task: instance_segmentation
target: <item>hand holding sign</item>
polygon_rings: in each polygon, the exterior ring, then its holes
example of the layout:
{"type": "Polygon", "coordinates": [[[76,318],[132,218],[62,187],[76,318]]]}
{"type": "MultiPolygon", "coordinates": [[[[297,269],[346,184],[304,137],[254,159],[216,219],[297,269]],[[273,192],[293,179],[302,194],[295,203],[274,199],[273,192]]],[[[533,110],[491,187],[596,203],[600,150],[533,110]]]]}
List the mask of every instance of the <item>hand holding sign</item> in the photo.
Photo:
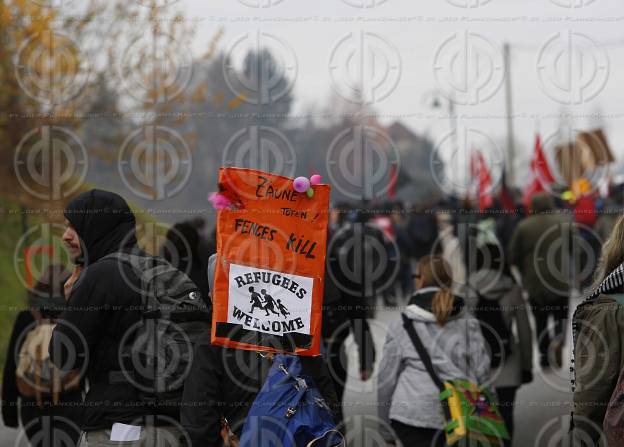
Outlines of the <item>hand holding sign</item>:
{"type": "Polygon", "coordinates": [[[213,316],[212,339],[214,344],[242,349],[295,353],[299,355],[318,355],[320,351],[321,312],[330,187],[320,184],[320,177],[308,183],[306,191],[296,190],[292,179],[255,170],[235,168],[221,168],[219,176],[220,194],[227,196],[234,205],[219,209],[217,224],[217,262],[213,300],[213,316]]]}

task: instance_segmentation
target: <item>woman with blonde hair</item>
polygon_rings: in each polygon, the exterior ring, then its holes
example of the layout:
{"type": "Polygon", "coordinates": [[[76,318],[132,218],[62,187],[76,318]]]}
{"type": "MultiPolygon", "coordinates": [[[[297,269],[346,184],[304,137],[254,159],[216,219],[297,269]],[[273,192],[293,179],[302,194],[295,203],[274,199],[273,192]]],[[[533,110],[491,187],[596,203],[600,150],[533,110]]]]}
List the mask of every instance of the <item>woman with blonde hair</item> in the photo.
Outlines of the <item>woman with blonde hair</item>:
{"type": "Polygon", "coordinates": [[[624,367],[624,217],[620,217],[614,227],[610,236],[603,246],[602,255],[595,273],[595,283],[592,293],[576,309],[573,320],[574,354],[574,378],[573,382],[574,402],[574,431],[576,439],[591,439],[591,445],[598,445],[604,431],[607,436],[616,429],[620,440],[624,431],[624,427],[620,415],[615,422],[605,417],[612,396],[624,367]]]}
{"type": "MultiPolygon", "coordinates": [[[[426,347],[437,375],[444,381],[461,377],[479,383],[486,381],[490,366],[489,355],[477,320],[465,310],[464,299],[452,293],[453,281],[449,265],[440,256],[425,256],[419,260],[414,277],[416,290],[403,314],[414,327],[422,343],[426,347]]],[[[378,378],[378,393],[379,415],[382,420],[389,424],[404,447],[445,445],[443,412],[439,402],[439,389],[433,381],[415,348],[403,323],[402,319],[390,325],[383,351],[378,378]]]]}

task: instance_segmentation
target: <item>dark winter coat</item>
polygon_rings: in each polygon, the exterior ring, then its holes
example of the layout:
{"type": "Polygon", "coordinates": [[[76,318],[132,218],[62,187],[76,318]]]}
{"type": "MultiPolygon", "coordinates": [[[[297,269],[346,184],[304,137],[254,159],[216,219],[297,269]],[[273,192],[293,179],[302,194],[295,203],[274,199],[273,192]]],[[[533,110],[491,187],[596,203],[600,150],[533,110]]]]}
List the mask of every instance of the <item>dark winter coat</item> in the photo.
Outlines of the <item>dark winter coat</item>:
{"type": "Polygon", "coordinates": [[[575,434],[581,433],[581,436],[590,436],[595,442],[599,439],[606,411],[619,377],[624,368],[624,265],[620,265],[615,271],[610,274],[592,296],[577,307],[573,317],[574,340],[574,412],[575,434]]]}
{"type": "Polygon", "coordinates": [[[565,238],[574,238],[574,232],[571,216],[557,212],[554,208],[551,197],[545,194],[536,194],[532,200],[532,208],[533,214],[521,221],[514,232],[507,251],[509,264],[517,266],[522,274],[522,283],[531,300],[538,305],[546,305],[568,294],[570,281],[568,269],[573,265],[569,262],[573,253],[561,253],[562,247],[572,247],[572,243],[566,243],[565,238]]]}
{"type": "Polygon", "coordinates": [[[64,215],[79,235],[83,244],[83,254],[82,258],[85,268],[74,285],[66,310],[62,315],[53,335],[49,350],[52,362],[63,370],[80,369],[89,380],[89,390],[86,396],[81,428],[86,431],[109,428],[116,422],[141,425],[137,420],[149,412],[141,404],[135,387],[127,382],[111,381],[109,372],[120,372],[119,353],[122,340],[141,319],[140,282],[130,267],[110,259],[102,260],[107,254],[124,250],[136,250],[135,219],[126,202],[119,195],[99,190],[93,190],[82,194],[70,202],[64,215]]]}

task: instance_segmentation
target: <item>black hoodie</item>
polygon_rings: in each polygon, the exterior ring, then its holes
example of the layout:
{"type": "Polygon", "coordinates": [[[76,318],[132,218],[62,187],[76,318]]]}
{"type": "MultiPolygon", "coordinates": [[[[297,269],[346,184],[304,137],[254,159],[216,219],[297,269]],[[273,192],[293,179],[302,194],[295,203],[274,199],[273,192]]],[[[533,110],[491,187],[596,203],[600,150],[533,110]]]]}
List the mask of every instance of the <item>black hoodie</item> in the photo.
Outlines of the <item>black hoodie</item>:
{"type": "Polygon", "coordinates": [[[134,248],[137,242],[135,236],[135,218],[128,205],[122,197],[114,193],[94,189],[78,196],[70,202],[64,212],[64,216],[71,224],[81,238],[83,253],[81,263],[87,265],[96,262],[107,254],[118,251],[122,248],[134,248]]]}
{"type": "Polygon", "coordinates": [[[109,373],[121,371],[118,358],[122,339],[141,318],[140,282],[130,268],[109,259],[101,260],[106,255],[118,251],[137,250],[135,234],[135,219],[125,200],[117,194],[99,190],[92,190],[80,195],[70,202],[64,214],[81,238],[83,255],[79,261],[85,264],[85,268],[73,287],[67,306],[53,334],[49,350],[51,360],[62,370],[81,369],[89,380],[90,389],[87,394],[81,423],[82,429],[87,431],[111,427],[114,422],[139,425],[138,419],[147,412],[141,404],[135,388],[129,383],[110,383],[109,373]]]}

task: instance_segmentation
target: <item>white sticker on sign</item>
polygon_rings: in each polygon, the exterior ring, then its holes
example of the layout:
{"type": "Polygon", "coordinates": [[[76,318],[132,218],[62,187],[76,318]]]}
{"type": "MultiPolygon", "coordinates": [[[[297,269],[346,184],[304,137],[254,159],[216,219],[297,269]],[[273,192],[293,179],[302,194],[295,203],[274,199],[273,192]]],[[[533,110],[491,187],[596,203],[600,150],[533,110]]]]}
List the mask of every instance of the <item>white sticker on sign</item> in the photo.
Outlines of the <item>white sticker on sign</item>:
{"type": "Polygon", "coordinates": [[[310,321],[312,305],[313,278],[252,267],[234,264],[230,264],[229,277],[228,322],[243,325],[246,329],[278,335],[291,332],[310,334],[310,321]]]}

